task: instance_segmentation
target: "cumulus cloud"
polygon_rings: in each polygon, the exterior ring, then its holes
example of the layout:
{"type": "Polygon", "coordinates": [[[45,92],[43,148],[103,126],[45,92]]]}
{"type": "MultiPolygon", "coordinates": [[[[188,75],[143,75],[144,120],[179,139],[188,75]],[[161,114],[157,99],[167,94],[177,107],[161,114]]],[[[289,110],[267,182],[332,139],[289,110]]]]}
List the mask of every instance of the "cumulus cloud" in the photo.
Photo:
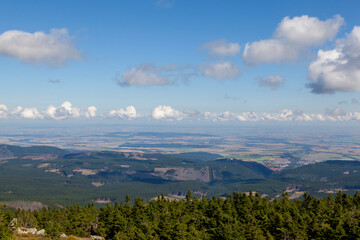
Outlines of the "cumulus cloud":
{"type": "Polygon", "coordinates": [[[259,118],[255,112],[243,112],[243,113],[239,115],[238,114],[236,118],[241,121],[255,121],[259,120],[259,118]]]}
{"type": "Polygon", "coordinates": [[[203,115],[203,119],[205,120],[216,121],[214,122],[220,121],[224,122],[229,121],[235,121],[248,122],[257,121],[260,119],[259,118],[255,112],[244,112],[239,114],[231,112],[232,111],[226,111],[221,113],[217,113],[205,112],[203,115]]]}
{"type": "Polygon", "coordinates": [[[301,110],[283,109],[282,110],[259,113],[251,112],[243,112],[239,113],[230,111],[226,111],[218,113],[210,112],[200,112],[196,110],[186,109],[182,111],[176,109],[170,106],[164,105],[160,105],[154,108],[150,114],[138,114],[134,106],[128,106],[124,109],[112,110],[105,114],[97,114],[98,110],[94,105],[87,108],[83,108],[74,107],[70,102],[66,101],[58,107],[51,105],[44,110],[39,110],[35,107],[25,107],[19,106],[11,110],[4,104],[0,104],[0,120],[25,119],[31,120],[38,119],[52,119],[57,120],[74,119],[99,118],[103,119],[112,118],[117,118],[129,120],[140,119],[145,120],[151,118],[155,120],[170,121],[195,121],[230,122],[254,122],[258,121],[293,122],[329,121],[337,122],[342,121],[360,121],[360,112],[346,112],[339,107],[326,109],[324,113],[307,113],[301,110]]]}
{"type": "Polygon", "coordinates": [[[134,68],[129,71],[122,74],[122,78],[121,79],[117,79],[117,83],[121,86],[145,85],[165,85],[170,84],[170,82],[167,76],[163,76],[159,74],[139,67],[140,68],[134,68]]]}
{"type": "Polygon", "coordinates": [[[240,114],[236,114],[229,111],[227,111],[218,115],[217,116],[217,120],[226,121],[233,120],[237,120],[242,122],[251,121],[255,121],[259,120],[259,118],[255,112],[244,112],[240,114]]]}
{"type": "Polygon", "coordinates": [[[259,77],[255,79],[257,80],[259,85],[263,87],[268,87],[272,90],[275,90],[279,88],[285,81],[286,80],[282,77],[278,75],[269,75],[271,76],[263,77],[259,77]]]}
{"type": "Polygon", "coordinates": [[[160,105],[153,109],[152,114],[152,118],[156,120],[165,120],[170,121],[177,120],[181,120],[183,116],[183,114],[179,111],[169,106],[164,105],[160,105]]]}
{"type": "Polygon", "coordinates": [[[237,43],[229,43],[225,40],[220,40],[216,41],[208,42],[202,45],[201,48],[207,50],[211,55],[224,56],[233,56],[237,55],[240,51],[240,45],[237,43]]]}
{"type": "MultiPolygon", "coordinates": [[[[71,102],[65,101],[59,106],[49,105],[46,109],[41,111],[34,107],[25,107],[19,106],[12,110],[8,115],[8,116],[16,118],[31,119],[47,119],[62,120],[72,118],[78,118],[82,117],[89,118],[95,118],[97,110],[95,106],[91,106],[86,109],[82,109],[78,107],[74,107],[71,102]]],[[[1,116],[1,111],[0,114],[1,116]]]]}
{"type": "Polygon", "coordinates": [[[0,119],[6,119],[8,115],[8,109],[6,105],[2,104],[0,104],[0,119]]]}
{"type": "Polygon", "coordinates": [[[358,112],[345,112],[343,109],[339,108],[335,108],[333,109],[326,109],[326,116],[327,120],[334,121],[343,121],[356,120],[360,120],[360,113],[358,112]]]}
{"type": "Polygon", "coordinates": [[[64,28],[60,29],[52,29],[48,34],[40,31],[38,32],[30,33],[22,31],[14,30],[3,32],[0,36],[0,55],[10,57],[16,58],[23,62],[36,65],[45,64],[54,67],[63,66],[69,60],[81,60],[81,54],[76,48],[73,42],[73,38],[68,33],[67,29],[64,28]]]}
{"type": "Polygon", "coordinates": [[[107,117],[117,117],[132,120],[140,115],[136,113],[136,109],[132,106],[129,106],[125,109],[113,110],[108,113],[108,115],[97,114],[98,110],[95,106],[89,106],[88,108],[84,108],[74,107],[71,102],[65,101],[59,106],[49,105],[45,110],[39,110],[35,107],[26,107],[18,106],[10,111],[6,105],[0,104],[0,119],[51,119],[56,120],[75,119],[79,119],[90,118],[88,119],[97,118],[98,116],[107,117]]]}
{"type": "Polygon", "coordinates": [[[289,60],[296,59],[302,51],[309,47],[315,46],[319,46],[326,41],[333,40],[342,25],[344,25],[344,19],[339,15],[335,15],[333,18],[322,21],[315,17],[310,17],[306,15],[292,18],[288,17],[283,18],[277,27],[274,34],[273,38],[258,41],[246,44],[243,54],[245,64],[250,65],[257,65],[261,63],[280,63],[289,60]]]}
{"type": "Polygon", "coordinates": [[[301,121],[305,122],[314,121],[335,121],[333,122],[340,121],[360,121],[360,112],[346,112],[339,108],[335,108],[333,109],[326,109],[325,114],[313,113],[305,113],[300,110],[295,110],[295,111],[287,109],[282,109],[284,110],[268,113],[263,113],[262,120],[283,121],[301,121]]]}
{"type": "Polygon", "coordinates": [[[338,32],[340,27],[344,24],[344,19],[339,15],[335,15],[333,18],[322,21],[315,17],[311,17],[304,15],[300,17],[289,18],[288,16],[283,19],[278,26],[275,32],[275,37],[298,46],[308,46],[319,45],[323,44],[326,40],[331,40],[335,37],[338,32]]]}
{"type": "Polygon", "coordinates": [[[45,113],[46,113],[46,117],[57,120],[60,120],[68,118],[76,118],[81,116],[80,109],[80,108],[71,106],[73,105],[70,103],[72,102],[66,101],[65,102],[60,105],[62,106],[56,107],[53,105],[48,106],[48,107],[45,113]]]}
{"type": "Polygon", "coordinates": [[[219,62],[197,65],[199,66],[194,66],[188,65],[180,67],[175,64],[169,64],[161,66],[157,66],[153,64],[141,64],[140,66],[132,68],[130,71],[117,75],[115,79],[118,85],[122,87],[135,86],[157,86],[172,85],[180,81],[187,82],[192,78],[199,75],[217,80],[233,80],[237,78],[241,75],[242,69],[228,61],[223,62],[219,62]]]}
{"type": "Polygon", "coordinates": [[[9,119],[13,118],[33,119],[44,119],[44,115],[35,107],[24,107],[18,106],[10,112],[7,115],[9,119]]]}
{"type": "Polygon", "coordinates": [[[139,116],[138,115],[134,106],[127,106],[125,109],[121,108],[118,110],[111,110],[108,114],[109,117],[119,117],[117,118],[132,120],[139,116]]]}
{"type": "Polygon", "coordinates": [[[216,115],[216,119],[214,120],[226,121],[235,120],[233,119],[237,116],[235,114],[229,111],[226,111],[222,113],[216,115]]]}
{"type": "Polygon", "coordinates": [[[233,80],[238,78],[241,74],[242,69],[239,67],[235,65],[230,62],[220,62],[216,63],[213,63],[200,65],[199,68],[202,73],[203,76],[206,77],[212,78],[216,80],[233,80]]]}
{"type": "Polygon", "coordinates": [[[344,116],[347,114],[340,108],[335,108],[333,109],[326,109],[326,114],[329,116],[337,117],[340,116],[344,116]]]}
{"type": "Polygon", "coordinates": [[[97,108],[95,106],[92,106],[88,107],[87,112],[85,112],[85,116],[88,118],[95,118],[96,116],[97,108]]]}
{"type": "Polygon", "coordinates": [[[284,121],[311,121],[313,120],[311,116],[301,111],[296,111],[285,109],[281,110],[281,111],[273,113],[264,113],[262,117],[263,120],[267,120],[284,121]]]}
{"type": "Polygon", "coordinates": [[[330,50],[319,50],[318,52],[317,59],[310,64],[308,68],[309,75],[308,77],[311,82],[308,86],[312,91],[314,93],[333,93],[337,91],[347,92],[354,91],[360,91],[360,26],[355,26],[350,34],[346,38],[338,40],[334,49],[330,50]]]}
{"type": "Polygon", "coordinates": [[[16,107],[16,108],[11,111],[11,115],[16,115],[20,113],[23,109],[23,107],[19,106],[16,107]]]}
{"type": "Polygon", "coordinates": [[[267,39],[269,40],[264,40],[256,42],[249,44],[247,43],[244,50],[243,55],[244,60],[246,65],[257,65],[264,62],[267,63],[273,63],[271,62],[279,63],[284,61],[293,59],[297,58],[298,54],[298,49],[290,44],[276,39],[267,39]]]}
{"type": "Polygon", "coordinates": [[[287,122],[301,122],[324,121],[360,121],[360,112],[344,112],[342,109],[336,108],[334,109],[326,109],[325,114],[315,113],[306,113],[300,110],[283,109],[283,110],[269,112],[265,112],[261,114],[258,114],[254,112],[249,112],[235,113],[230,111],[226,111],[221,113],[216,113],[206,112],[202,114],[202,120],[208,121],[221,122],[232,121],[247,122],[264,121],[287,122]]]}
{"type": "Polygon", "coordinates": [[[36,110],[38,109],[34,107],[32,108],[26,108],[22,109],[22,111],[18,114],[22,115],[20,116],[26,119],[42,119],[44,118],[42,114],[40,114],[38,110],[36,110]]]}

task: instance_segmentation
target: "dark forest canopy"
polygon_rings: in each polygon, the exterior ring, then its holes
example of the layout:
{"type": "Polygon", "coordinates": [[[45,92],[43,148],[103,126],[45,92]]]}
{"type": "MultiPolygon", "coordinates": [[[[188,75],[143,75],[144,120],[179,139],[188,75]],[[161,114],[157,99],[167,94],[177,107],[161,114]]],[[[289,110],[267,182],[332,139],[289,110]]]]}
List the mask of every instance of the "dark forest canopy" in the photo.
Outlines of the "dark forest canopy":
{"type": "Polygon", "coordinates": [[[321,199],[305,194],[302,200],[290,201],[286,193],[279,199],[274,200],[262,197],[258,194],[233,193],[225,198],[198,199],[189,191],[184,200],[176,201],[169,201],[163,195],[159,199],[146,202],[139,198],[135,199],[134,204],[130,203],[128,195],[124,203],[117,203],[103,207],[97,208],[91,203],[86,206],[75,205],[60,209],[48,208],[33,211],[15,210],[2,206],[0,212],[0,239],[8,239],[12,234],[9,224],[16,217],[18,227],[35,227],[39,229],[45,229],[48,237],[55,238],[63,234],[85,237],[92,235],[99,235],[109,239],[358,239],[360,235],[360,192],[352,196],[340,192],[335,196],[330,195],[321,199]]]}

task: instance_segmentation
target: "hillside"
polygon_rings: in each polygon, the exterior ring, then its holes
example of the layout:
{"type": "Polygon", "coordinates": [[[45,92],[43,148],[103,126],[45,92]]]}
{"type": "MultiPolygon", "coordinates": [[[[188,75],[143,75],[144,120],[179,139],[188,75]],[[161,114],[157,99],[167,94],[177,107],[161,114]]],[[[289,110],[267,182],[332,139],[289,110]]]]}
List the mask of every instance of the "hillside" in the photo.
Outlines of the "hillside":
{"type": "Polygon", "coordinates": [[[44,155],[48,154],[55,155],[64,155],[68,153],[68,151],[59,148],[48,146],[39,146],[23,147],[10,145],[0,144],[0,159],[1,159],[24,156],[31,155],[44,155]]]}
{"type": "Polygon", "coordinates": [[[319,196],[340,191],[346,191],[352,194],[360,190],[360,161],[327,161],[319,163],[307,165],[298,168],[290,169],[275,173],[270,178],[288,183],[302,191],[306,191],[319,196]]]}
{"type": "Polygon", "coordinates": [[[162,194],[170,198],[182,199],[188,189],[192,189],[198,197],[224,196],[235,191],[247,193],[250,189],[270,198],[278,198],[282,192],[287,191],[292,199],[301,197],[305,191],[320,197],[341,190],[353,195],[360,187],[360,162],[354,161],[330,161],[274,172],[259,163],[232,159],[221,158],[217,155],[200,152],[181,154],[162,154],[156,153],[146,154],[134,152],[126,153],[111,151],[101,151],[70,153],[61,149],[48,147],[33,147],[23,148],[15,146],[3,145],[1,149],[13,156],[0,161],[0,201],[26,200],[37,201],[51,205],[56,204],[65,205],[73,203],[86,203],[92,201],[99,204],[114,202],[124,198],[126,194],[143,198],[148,200],[162,194]]]}
{"type": "Polygon", "coordinates": [[[112,202],[123,198],[128,193],[132,195],[150,199],[162,193],[175,198],[182,198],[188,189],[193,189],[198,196],[204,195],[208,197],[224,195],[232,191],[234,183],[268,178],[272,171],[257,162],[245,162],[240,160],[218,159],[220,155],[198,152],[172,155],[160,154],[125,153],[110,151],[101,151],[70,153],[55,148],[37,147],[22,148],[14,146],[7,146],[14,157],[0,162],[0,185],[3,190],[0,193],[0,200],[29,200],[38,201],[50,204],[63,204],[94,201],[101,203],[112,202]],[[53,153],[62,153],[57,156],[53,153]],[[52,153],[51,158],[47,153],[52,153]]]}

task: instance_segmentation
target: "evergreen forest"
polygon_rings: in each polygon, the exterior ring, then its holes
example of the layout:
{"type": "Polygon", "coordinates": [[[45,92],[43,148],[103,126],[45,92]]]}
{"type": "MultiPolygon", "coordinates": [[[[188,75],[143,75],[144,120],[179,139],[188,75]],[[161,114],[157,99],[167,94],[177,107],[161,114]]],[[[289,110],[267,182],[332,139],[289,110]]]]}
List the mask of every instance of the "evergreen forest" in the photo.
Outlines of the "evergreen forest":
{"type": "Polygon", "coordinates": [[[19,227],[45,229],[47,238],[58,239],[62,233],[68,236],[87,237],[94,235],[101,236],[107,239],[360,239],[360,192],[352,196],[341,192],[334,196],[330,195],[324,198],[317,198],[305,193],[301,200],[290,200],[286,192],[280,199],[273,199],[262,197],[257,193],[234,193],[224,198],[214,197],[210,199],[203,198],[199,199],[189,190],[184,200],[171,201],[163,196],[159,196],[157,200],[147,202],[139,197],[132,201],[128,195],[124,202],[112,204],[99,208],[92,203],[84,206],[74,205],[63,208],[43,208],[39,210],[29,211],[9,208],[5,205],[1,205],[0,216],[0,239],[14,239],[14,230],[19,227]]]}

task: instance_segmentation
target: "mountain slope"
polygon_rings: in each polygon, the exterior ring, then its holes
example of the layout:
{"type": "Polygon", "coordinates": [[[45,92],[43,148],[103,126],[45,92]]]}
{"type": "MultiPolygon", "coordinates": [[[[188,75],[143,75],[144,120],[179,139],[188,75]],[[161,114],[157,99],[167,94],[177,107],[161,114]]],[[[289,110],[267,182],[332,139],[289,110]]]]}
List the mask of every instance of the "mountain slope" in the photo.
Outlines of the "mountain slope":
{"type": "Polygon", "coordinates": [[[37,155],[48,154],[63,155],[68,153],[68,151],[59,148],[48,146],[39,146],[23,147],[10,145],[0,144],[0,158],[15,157],[17,157],[29,155],[37,155]]]}
{"type": "Polygon", "coordinates": [[[0,159],[0,200],[31,200],[54,204],[83,203],[91,201],[110,202],[123,199],[126,194],[149,199],[161,194],[173,197],[182,197],[187,190],[191,189],[199,195],[214,196],[224,196],[235,191],[245,192],[252,190],[275,198],[284,191],[291,193],[293,198],[300,197],[306,191],[317,196],[342,190],[351,194],[360,189],[360,162],[352,161],[329,161],[276,172],[272,171],[259,163],[224,158],[213,160],[208,160],[216,156],[202,153],[174,154],[170,155],[162,154],[145,154],[136,152],[126,153],[110,151],[100,151],[72,153],[56,148],[48,147],[33,147],[25,148],[14,146],[0,145],[0,153],[4,156],[12,156],[11,160],[0,159]],[[42,157],[47,154],[56,154],[49,157],[42,157]]]}

